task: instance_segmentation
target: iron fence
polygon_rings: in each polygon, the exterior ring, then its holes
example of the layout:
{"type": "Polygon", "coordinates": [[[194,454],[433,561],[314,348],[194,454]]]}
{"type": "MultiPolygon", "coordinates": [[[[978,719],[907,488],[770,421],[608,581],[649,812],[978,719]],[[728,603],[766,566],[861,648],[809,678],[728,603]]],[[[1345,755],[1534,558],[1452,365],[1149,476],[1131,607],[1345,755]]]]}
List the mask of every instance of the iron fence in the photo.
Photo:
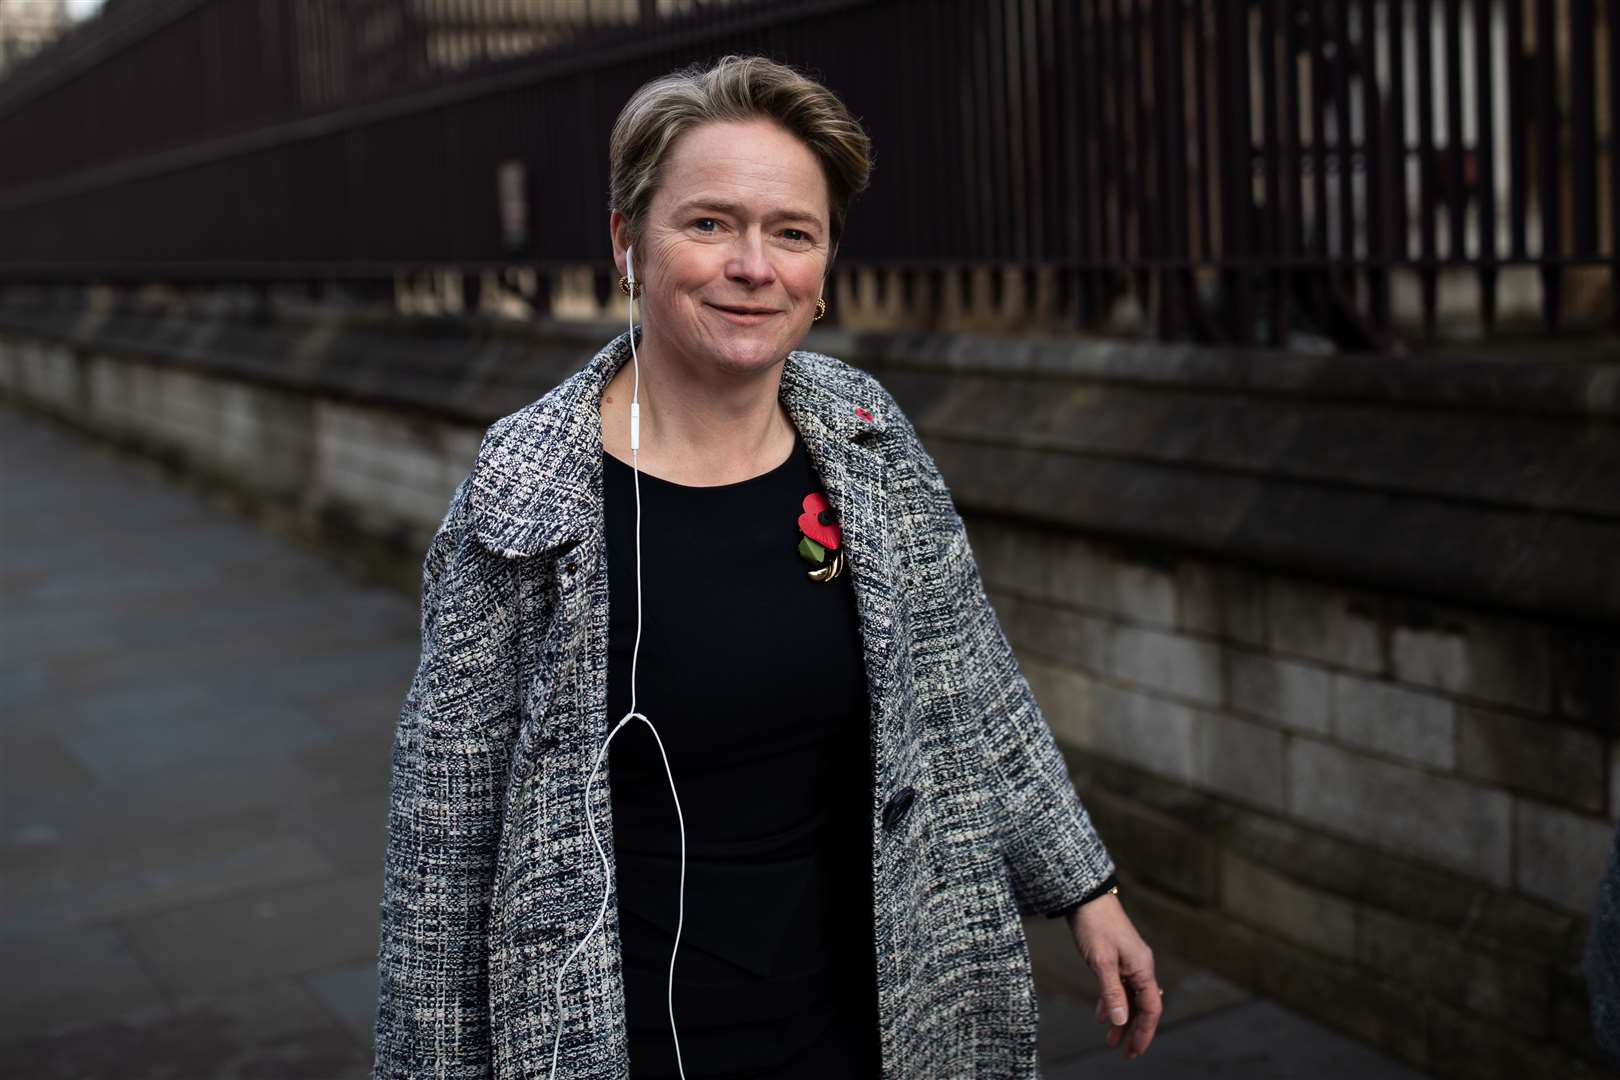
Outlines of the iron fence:
{"type": "MultiPolygon", "coordinates": [[[[177,0],[170,21],[56,81],[37,64],[20,88],[0,83],[0,281],[388,281],[404,270],[595,267],[607,293],[606,140],[617,109],[638,84],[683,63],[731,52],[761,52],[810,69],[844,97],[872,133],[878,153],[872,188],[853,210],[839,268],[876,271],[913,306],[937,305],[977,267],[1050,296],[1069,325],[1097,326],[1125,295],[1140,300],[1165,338],[1281,342],[1303,324],[1348,345],[1388,345],[1406,281],[1414,284],[1422,323],[1433,325],[1443,280],[1471,280],[1478,319],[1493,325],[1502,274],[1519,269],[1538,285],[1537,305],[1549,328],[1561,321],[1570,275],[1602,275],[1608,311],[1620,311],[1620,177],[1613,134],[1620,109],[1620,0],[778,0],[672,9],[634,0],[618,5],[625,18],[578,26],[555,47],[444,73],[390,55],[422,56],[420,35],[372,50],[369,82],[350,72],[349,92],[311,99],[297,79],[295,15],[314,0],[177,0]],[[401,62],[406,89],[384,92],[401,62]]],[[[371,0],[350,9],[376,20],[397,3],[371,0]]]]}

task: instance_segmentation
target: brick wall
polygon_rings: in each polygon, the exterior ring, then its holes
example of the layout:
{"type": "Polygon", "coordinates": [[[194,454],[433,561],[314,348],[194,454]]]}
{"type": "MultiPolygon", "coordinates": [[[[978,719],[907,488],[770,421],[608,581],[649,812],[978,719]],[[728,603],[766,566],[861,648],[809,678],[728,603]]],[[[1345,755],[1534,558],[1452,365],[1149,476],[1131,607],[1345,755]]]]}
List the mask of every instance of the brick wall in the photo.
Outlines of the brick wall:
{"type": "Polygon", "coordinates": [[[1070,753],[1078,786],[1124,870],[1126,903],[1150,937],[1443,1077],[1597,1075],[1579,966],[1586,923],[1619,811],[1613,707],[1620,678],[1620,634],[1415,600],[1399,593],[1354,589],[969,515],[969,536],[993,602],[1054,732],[1070,753]]]}

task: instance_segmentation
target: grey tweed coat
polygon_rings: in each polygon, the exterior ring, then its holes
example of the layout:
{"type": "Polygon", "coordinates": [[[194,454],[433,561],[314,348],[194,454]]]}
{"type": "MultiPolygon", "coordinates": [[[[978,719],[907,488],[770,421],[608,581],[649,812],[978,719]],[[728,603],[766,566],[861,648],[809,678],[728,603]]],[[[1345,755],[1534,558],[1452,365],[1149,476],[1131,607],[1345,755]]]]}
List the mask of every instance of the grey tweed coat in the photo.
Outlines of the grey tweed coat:
{"type": "MultiPolygon", "coordinates": [[[[559,1078],[623,1078],[629,1073],[616,905],[564,978],[561,1016],[553,1004],[557,969],[597,918],[604,876],[586,821],[585,781],[607,732],[608,574],[605,551],[599,396],[630,353],[621,335],[551,392],[491,425],[425,556],[419,663],[396,723],[380,931],[375,1077],[389,1079],[547,1077],[558,1023],[562,1026],[559,1078]]],[[[1056,911],[1086,895],[1114,870],[988,601],[959,515],[933,461],[893,399],[873,376],[828,356],[796,350],[784,359],[779,396],[801,435],[841,525],[859,618],[871,709],[874,938],[884,1077],[900,1080],[1037,1077],[1036,1002],[1020,915],[1056,911]]],[[[612,863],[611,793],[605,767],[592,786],[590,812],[612,863]]]]}

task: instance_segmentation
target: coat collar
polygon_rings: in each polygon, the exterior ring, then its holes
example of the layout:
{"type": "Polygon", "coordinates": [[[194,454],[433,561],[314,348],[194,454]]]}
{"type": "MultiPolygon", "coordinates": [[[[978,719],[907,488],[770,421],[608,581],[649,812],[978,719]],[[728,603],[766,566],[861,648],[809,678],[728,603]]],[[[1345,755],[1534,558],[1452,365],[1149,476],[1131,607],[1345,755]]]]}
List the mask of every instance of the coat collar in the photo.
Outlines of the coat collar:
{"type": "MultiPolygon", "coordinates": [[[[523,557],[561,549],[585,539],[601,527],[602,507],[600,398],[610,379],[631,356],[628,331],[607,344],[579,370],[536,401],[492,424],[483,438],[470,479],[474,530],[486,546],[506,557],[523,557]]],[[[795,350],[784,359],[778,395],[805,442],[809,455],[832,489],[841,489],[849,455],[874,451],[892,425],[874,380],[843,363],[817,353],[795,350]]]]}

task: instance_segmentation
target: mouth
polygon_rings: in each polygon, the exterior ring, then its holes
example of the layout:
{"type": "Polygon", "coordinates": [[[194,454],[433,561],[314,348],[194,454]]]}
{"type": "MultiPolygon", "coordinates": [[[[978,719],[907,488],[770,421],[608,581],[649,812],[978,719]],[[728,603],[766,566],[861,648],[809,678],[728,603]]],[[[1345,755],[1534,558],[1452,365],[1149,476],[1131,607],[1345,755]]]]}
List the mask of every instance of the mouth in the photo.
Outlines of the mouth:
{"type": "Polygon", "coordinates": [[[734,321],[749,323],[759,322],[780,313],[778,309],[749,305],[725,305],[706,302],[707,306],[734,321]]]}

